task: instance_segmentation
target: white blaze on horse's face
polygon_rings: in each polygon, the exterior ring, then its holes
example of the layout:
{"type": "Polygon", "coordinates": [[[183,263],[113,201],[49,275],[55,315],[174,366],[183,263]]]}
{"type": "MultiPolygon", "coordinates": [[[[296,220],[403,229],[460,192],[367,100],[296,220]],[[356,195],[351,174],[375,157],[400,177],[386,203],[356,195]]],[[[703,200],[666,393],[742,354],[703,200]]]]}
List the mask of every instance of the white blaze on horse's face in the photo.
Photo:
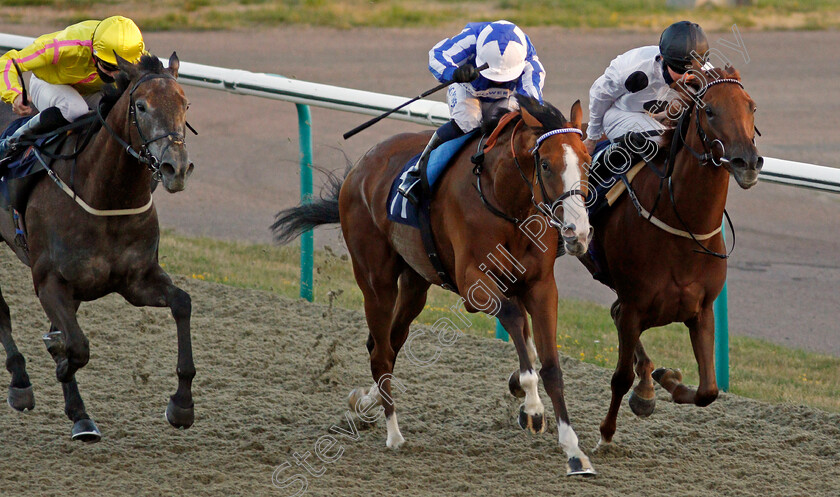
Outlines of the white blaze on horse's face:
{"type": "MultiPolygon", "coordinates": [[[[588,215],[585,206],[585,199],[579,195],[573,195],[563,200],[563,215],[564,227],[561,234],[563,237],[566,250],[570,255],[576,256],[583,255],[588,247],[591,236],[591,230],[588,215]]],[[[566,191],[582,188],[581,162],[573,147],[567,144],[563,144],[565,169],[562,174],[563,183],[566,191]]]]}

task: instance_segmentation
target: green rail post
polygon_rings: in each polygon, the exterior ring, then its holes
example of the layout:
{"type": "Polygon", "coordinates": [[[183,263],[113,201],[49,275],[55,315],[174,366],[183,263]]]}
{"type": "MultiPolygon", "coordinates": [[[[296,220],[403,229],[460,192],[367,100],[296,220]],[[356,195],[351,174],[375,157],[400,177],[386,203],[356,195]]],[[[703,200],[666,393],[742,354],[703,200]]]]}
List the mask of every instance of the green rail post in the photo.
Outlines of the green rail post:
{"type": "Polygon", "coordinates": [[[509,341],[509,336],[499,320],[497,318],[496,325],[496,335],[495,335],[497,339],[500,339],[506,342],[509,341]]]}
{"type": "MultiPolygon", "coordinates": [[[[729,345],[728,322],[728,305],[727,284],[725,283],[719,295],[714,303],[715,329],[715,366],[717,382],[719,389],[725,392],[729,392],[729,345]]],[[[725,222],[724,220],[721,231],[725,243],[725,222]]]]}
{"type": "MultiPolygon", "coordinates": [[[[311,118],[309,106],[302,104],[296,104],[299,126],[301,203],[303,204],[311,202],[313,189],[313,178],[312,169],[313,161],[312,154],[311,118]]],[[[300,268],[300,297],[312,302],[314,295],[313,271],[314,261],[314,241],[313,232],[310,230],[302,234],[301,239],[300,268]]]]}

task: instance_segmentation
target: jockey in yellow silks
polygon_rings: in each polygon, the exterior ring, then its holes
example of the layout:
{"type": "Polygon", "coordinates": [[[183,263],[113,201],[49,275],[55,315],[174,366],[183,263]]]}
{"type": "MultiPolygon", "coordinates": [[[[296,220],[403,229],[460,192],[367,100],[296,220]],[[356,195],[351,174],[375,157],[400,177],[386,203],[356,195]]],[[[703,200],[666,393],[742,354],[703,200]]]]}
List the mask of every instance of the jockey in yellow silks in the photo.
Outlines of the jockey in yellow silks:
{"type": "Polygon", "coordinates": [[[2,72],[0,79],[0,98],[4,102],[12,105],[15,113],[24,116],[31,114],[33,109],[22,99],[21,74],[17,71],[32,73],[28,88],[30,101],[40,112],[6,140],[0,141],[0,156],[4,153],[9,144],[27,134],[41,134],[70,123],[87,113],[100,99],[102,86],[113,82],[118,71],[116,55],[132,63],[137,62],[146,51],[141,32],[133,21],[121,16],[112,16],[101,21],[90,20],[71,25],[61,31],[40,36],[30,45],[21,50],[12,50],[0,57],[0,68],[2,72]]]}

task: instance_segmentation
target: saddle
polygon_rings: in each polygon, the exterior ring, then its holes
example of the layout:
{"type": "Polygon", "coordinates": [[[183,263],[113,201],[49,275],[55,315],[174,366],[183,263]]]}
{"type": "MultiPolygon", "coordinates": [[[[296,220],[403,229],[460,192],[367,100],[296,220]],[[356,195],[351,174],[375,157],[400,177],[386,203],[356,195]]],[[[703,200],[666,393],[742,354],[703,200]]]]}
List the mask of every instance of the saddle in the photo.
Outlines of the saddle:
{"type": "MultiPolygon", "coordinates": [[[[12,147],[0,161],[0,207],[12,216],[16,232],[15,243],[27,251],[24,213],[30,195],[35,186],[42,178],[53,162],[58,159],[72,159],[87,145],[93,133],[91,127],[96,115],[92,114],[46,134],[23,138],[12,147]],[[75,140],[78,145],[76,152],[70,155],[61,155],[60,152],[69,140],[75,140]],[[80,134],[80,130],[88,133],[80,134]]],[[[13,122],[0,136],[4,138],[10,136],[30,118],[24,117],[13,122]]]]}

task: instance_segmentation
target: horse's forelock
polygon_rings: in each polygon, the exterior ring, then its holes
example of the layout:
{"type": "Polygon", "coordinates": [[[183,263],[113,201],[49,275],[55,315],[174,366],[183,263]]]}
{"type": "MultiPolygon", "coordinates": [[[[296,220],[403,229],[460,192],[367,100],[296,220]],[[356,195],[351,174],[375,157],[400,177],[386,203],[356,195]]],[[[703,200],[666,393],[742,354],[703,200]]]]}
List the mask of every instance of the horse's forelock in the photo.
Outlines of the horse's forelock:
{"type": "Polygon", "coordinates": [[[559,129],[565,127],[568,123],[568,121],[561,111],[549,103],[546,102],[541,104],[537,103],[533,108],[529,108],[528,111],[542,124],[545,129],[559,129]]]}
{"type": "MultiPolygon", "coordinates": [[[[130,76],[124,72],[119,72],[116,77],[114,85],[109,85],[104,88],[102,101],[104,115],[112,108],[129,87],[132,80],[130,76]]],[[[159,58],[150,54],[144,54],[136,65],[137,73],[138,77],[147,74],[163,74],[165,69],[159,58]]]]}
{"type": "Polygon", "coordinates": [[[159,58],[153,55],[149,54],[144,54],[141,58],[137,65],[137,67],[141,74],[153,73],[158,74],[162,74],[164,71],[164,67],[162,63],[159,58]]]}

